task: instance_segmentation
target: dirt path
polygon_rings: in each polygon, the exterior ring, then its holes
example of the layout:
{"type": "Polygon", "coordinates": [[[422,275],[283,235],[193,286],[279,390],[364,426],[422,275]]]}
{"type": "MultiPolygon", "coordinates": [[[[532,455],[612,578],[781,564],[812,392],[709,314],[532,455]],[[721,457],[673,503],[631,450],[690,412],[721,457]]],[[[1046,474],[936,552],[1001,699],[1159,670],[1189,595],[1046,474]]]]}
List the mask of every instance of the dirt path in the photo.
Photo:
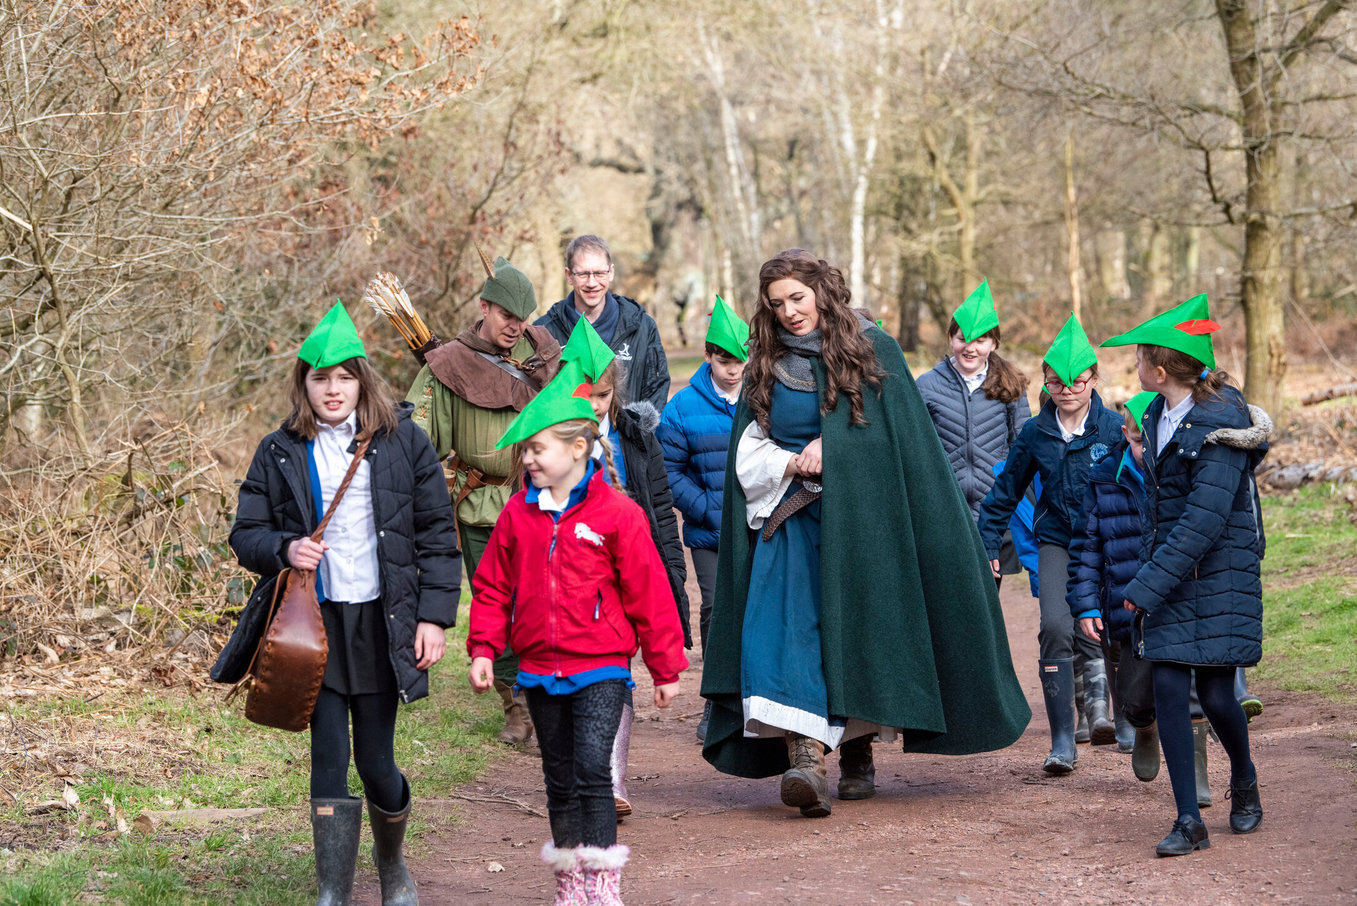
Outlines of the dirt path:
{"type": "MultiPolygon", "coordinates": [[[[1080,768],[1066,779],[1048,779],[1039,769],[1047,748],[1047,729],[1035,681],[1037,609],[1022,579],[1005,584],[1003,600],[1016,667],[1036,716],[1021,740],[1005,751],[965,757],[908,756],[890,746],[876,745],[878,796],[863,802],[835,802],[832,816],[812,821],[779,804],[777,778],[751,781],[721,776],[702,759],[693,732],[700,709],[700,662],[684,677],[684,692],[672,710],[657,712],[642,680],[628,784],[636,814],[619,827],[619,840],[632,848],[632,861],[624,872],[623,893],[628,904],[704,903],[949,904],[1357,904],[1357,710],[1338,708],[1320,699],[1260,689],[1267,710],[1253,725],[1254,756],[1260,770],[1265,819],[1259,833],[1239,838],[1228,832],[1228,763],[1218,744],[1209,744],[1210,774],[1216,804],[1204,812],[1213,847],[1186,858],[1156,860],[1152,847],[1168,830],[1174,811],[1166,771],[1148,785],[1132,778],[1128,756],[1080,745],[1080,768]]],[[[463,821],[442,839],[430,839],[413,860],[424,903],[550,903],[553,879],[537,855],[548,834],[540,764],[533,750],[505,758],[487,777],[460,790],[465,799],[421,803],[421,808],[446,809],[463,821]]],[[[375,905],[375,878],[360,878],[358,904],[375,905]]],[[[831,789],[837,778],[837,763],[831,756],[831,789]]]]}

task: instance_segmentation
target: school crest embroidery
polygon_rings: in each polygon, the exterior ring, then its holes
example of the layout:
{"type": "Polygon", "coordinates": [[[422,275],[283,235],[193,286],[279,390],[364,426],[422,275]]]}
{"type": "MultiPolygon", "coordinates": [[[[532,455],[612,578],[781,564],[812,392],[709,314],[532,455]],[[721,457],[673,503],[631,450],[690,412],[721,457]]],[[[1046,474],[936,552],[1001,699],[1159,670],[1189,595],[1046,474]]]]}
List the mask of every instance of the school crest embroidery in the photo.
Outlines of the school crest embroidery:
{"type": "Polygon", "coordinates": [[[1091,461],[1095,463],[1107,455],[1110,450],[1109,446],[1100,442],[1092,445],[1090,448],[1091,461]]]}
{"type": "Polygon", "coordinates": [[[574,531],[574,535],[577,540],[586,540],[598,547],[602,547],[604,543],[604,539],[602,535],[596,532],[584,523],[576,523],[574,531]]]}

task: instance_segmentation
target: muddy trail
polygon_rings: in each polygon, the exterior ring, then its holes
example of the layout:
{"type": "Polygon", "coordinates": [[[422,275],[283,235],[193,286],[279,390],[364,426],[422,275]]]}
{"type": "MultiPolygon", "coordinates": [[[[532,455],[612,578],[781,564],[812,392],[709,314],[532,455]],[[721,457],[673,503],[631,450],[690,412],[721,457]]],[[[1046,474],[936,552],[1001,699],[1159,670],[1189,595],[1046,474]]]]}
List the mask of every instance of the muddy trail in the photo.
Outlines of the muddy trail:
{"type": "MultiPolygon", "coordinates": [[[[1002,597],[1015,664],[1035,717],[1019,741],[1004,751],[964,757],[908,755],[889,745],[875,745],[878,795],[868,801],[835,803],[828,819],[806,819],[779,802],[778,777],[752,781],[720,775],[703,760],[693,732],[701,711],[699,653],[674,707],[662,712],[652,706],[648,681],[638,676],[637,710],[627,787],[636,813],[619,827],[619,841],[632,848],[631,862],[623,872],[623,899],[634,906],[677,903],[958,904],[1357,904],[1357,711],[1318,698],[1258,688],[1266,709],[1250,728],[1266,818],[1257,834],[1235,837],[1228,830],[1228,762],[1218,743],[1208,744],[1213,806],[1202,811],[1213,846],[1185,858],[1156,859],[1152,849],[1172,824],[1173,806],[1166,770],[1150,784],[1134,780],[1128,756],[1110,747],[1079,746],[1079,769],[1065,778],[1048,778],[1039,770],[1049,742],[1036,679],[1037,608],[1023,576],[1006,581],[1002,597]]],[[[532,749],[509,755],[449,799],[421,801],[420,808],[448,812],[459,823],[443,835],[425,838],[411,857],[423,903],[551,903],[552,875],[537,857],[548,832],[540,762],[532,749]]],[[[357,904],[376,906],[376,878],[359,878],[357,904]]],[[[831,791],[837,779],[837,758],[829,757],[831,791]]]]}

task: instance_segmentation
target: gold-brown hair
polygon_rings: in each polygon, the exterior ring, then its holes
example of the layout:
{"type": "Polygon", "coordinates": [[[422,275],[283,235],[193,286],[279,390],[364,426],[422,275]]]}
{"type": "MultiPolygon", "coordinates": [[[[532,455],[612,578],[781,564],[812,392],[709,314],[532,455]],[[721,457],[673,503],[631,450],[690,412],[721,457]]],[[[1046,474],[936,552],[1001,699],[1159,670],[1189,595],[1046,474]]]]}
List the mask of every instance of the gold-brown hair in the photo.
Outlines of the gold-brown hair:
{"type": "MultiPolygon", "coordinates": [[[[594,442],[598,441],[602,446],[609,483],[615,489],[624,490],[614,464],[611,446],[606,437],[601,436],[596,423],[590,419],[570,419],[547,427],[542,430],[547,431],[568,447],[580,438],[586,441],[586,456],[591,456],[594,442]]],[[[523,451],[528,439],[516,443],[513,447],[514,456],[521,462],[523,451]]]]}
{"type": "Polygon", "coordinates": [[[788,249],[766,261],[760,269],[759,303],[750,320],[750,352],[745,379],[746,394],[754,417],[765,432],[770,432],[769,417],[775,363],[789,351],[778,336],[778,321],[768,297],[770,284],[783,279],[795,279],[813,290],[818,316],[818,327],[822,334],[821,357],[826,375],[821,415],[836,409],[841,395],[849,400],[851,424],[864,424],[862,394],[864,383],[879,389],[886,375],[877,362],[871,342],[863,335],[857,313],[850,307],[851,293],[840,270],[802,249],[788,249]]]}
{"type": "Polygon", "coordinates": [[[1190,387],[1194,403],[1200,403],[1213,396],[1219,396],[1220,390],[1232,380],[1229,374],[1222,370],[1207,370],[1199,360],[1181,351],[1167,347],[1150,344],[1139,344],[1136,349],[1142,360],[1153,368],[1163,368],[1168,378],[1177,383],[1190,387]]]}
{"type": "MultiPolygon", "coordinates": [[[[359,437],[374,436],[378,433],[389,434],[396,430],[398,423],[395,400],[385,382],[373,369],[365,357],[353,357],[332,367],[343,369],[359,381],[359,396],[356,410],[359,437]]],[[[308,441],[318,436],[317,417],[310,403],[306,389],[306,381],[313,367],[307,362],[297,358],[291,377],[289,396],[292,408],[283,425],[308,441]]]]}

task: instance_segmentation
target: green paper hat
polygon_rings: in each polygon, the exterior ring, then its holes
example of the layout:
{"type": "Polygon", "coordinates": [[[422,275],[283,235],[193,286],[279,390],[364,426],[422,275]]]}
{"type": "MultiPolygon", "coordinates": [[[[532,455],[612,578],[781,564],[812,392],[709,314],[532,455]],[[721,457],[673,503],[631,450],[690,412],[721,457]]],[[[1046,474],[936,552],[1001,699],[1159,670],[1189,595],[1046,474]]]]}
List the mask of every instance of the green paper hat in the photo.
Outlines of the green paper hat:
{"type": "Polygon", "coordinates": [[[532,284],[528,277],[501,255],[494,262],[492,275],[488,276],[480,292],[480,298],[486,301],[498,304],[520,319],[526,320],[536,311],[537,304],[532,284]]]}
{"type": "Polygon", "coordinates": [[[1171,309],[1144,322],[1126,333],[1111,338],[1100,344],[1105,347],[1144,344],[1162,346],[1185,353],[1211,369],[1215,369],[1216,365],[1210,334],[1221,328],[1219,324],[1210,319],[1207,295],[1199,294],[1171,309]]]}
{"type": "Polygon", "coordinates": [[[1140,424],[1149,405],[1158,394],[1152,391],[1141,391],[1125,402],[1125,408],[1132,416],[1136,424],[1140,424]]]}
{"type": "Polygon", "coordinates": [[[716,345],[742,361],[747,361],[748,356],[749,325],[739,317],[732,307],[717,294],[704,342],[716,345]]]}
{"type": "Polygon", "coordinates": [[[561,362],[577,362],[588,380],[597,381],[603,372],[615,358],[615,353],[602,339],[590,322],[581,315],[576,323],[561,354],[561,362]]]}
{"type": "Polygon", "coordinates": [[[308,363],[314,369],[326,368],[356,357],[366,358],[365,348],[350,317],[341,302],[337,301],[316,326],[302,344],[298,353],[298,358],[308,363]]]}
{"type": "Polygon", "coordinates": [[[1069,318],[1045,354],[1043,361],[1050,366],[1058,378],[1068,387],[1078,376],[1097,362],[1096,352],[1089,342],[1085,332],[1072,312],[1069,318]]]}
{"type": "Polygon", "coordinates": [[[590,401],[592,385],[579,362],[569,362],[564,365],[559,373],[526,405],[496,444],[498,450],[527,439],[542,430],[565,421],[583,419],[598,422],[590,401]]]}
{"type": "Polygon", "coordinates": [[[999,321],[987,280],[985,280],[972,292],[952,316],[958,325],[964,340],[970,342],[999,326],[999,321]]]}

